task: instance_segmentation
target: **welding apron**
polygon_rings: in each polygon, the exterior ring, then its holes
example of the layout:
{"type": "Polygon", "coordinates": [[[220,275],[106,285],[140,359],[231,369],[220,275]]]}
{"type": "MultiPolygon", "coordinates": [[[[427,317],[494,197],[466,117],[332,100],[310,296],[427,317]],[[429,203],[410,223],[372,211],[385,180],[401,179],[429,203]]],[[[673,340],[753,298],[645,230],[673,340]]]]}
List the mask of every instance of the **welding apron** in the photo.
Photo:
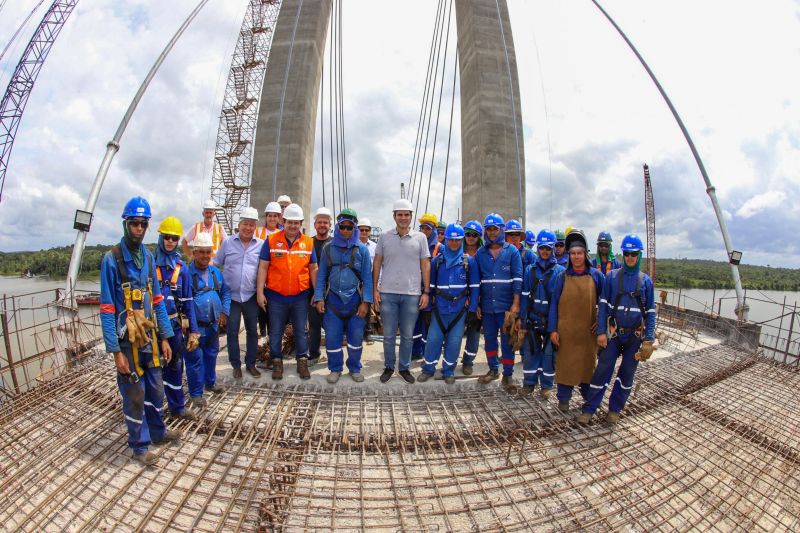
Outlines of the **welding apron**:
{"type": "Polygon", "coordinates": [[[596,287],[592,275],[573,276],[565,275],[563,290],[558,303],[558,322],[557,329],[560,339],[560,346],[557,353],[555,382],[559,384],[572,386],[590,382],[596,365],[597,353],[596,337],[590,328],[597,320],[596,299],[596,287]]]}

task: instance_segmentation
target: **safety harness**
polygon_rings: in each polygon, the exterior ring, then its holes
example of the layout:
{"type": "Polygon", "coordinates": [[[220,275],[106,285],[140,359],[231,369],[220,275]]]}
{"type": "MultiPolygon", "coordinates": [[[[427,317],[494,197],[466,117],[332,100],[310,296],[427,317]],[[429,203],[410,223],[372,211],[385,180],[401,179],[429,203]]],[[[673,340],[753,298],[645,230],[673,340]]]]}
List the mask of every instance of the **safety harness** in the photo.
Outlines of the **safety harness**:
{"type": "MultiPolygon", "coordinates": [[[[439,272],[444,259],[444,255],[437,255],[435,259],[435,274],[437,282],[435,293],[436,298],[443,298],[451,302],[455,302],[464,297],[468,294],[468,286],[464,288],[455,297],[448,294],[438,286],[439,278],[439,272]]],[[[465,314],[467,310],[466,306],[462,308],[453,320],[446,326],[444,324],[439,312],[438,306],[433,306],[433,315],[445,337],[465,314]]],[[[468,259],[465,257],[462,264],[465,270],[465,278],[468,284],[469,277],[468,264],[468,259]]]]}
{"type": "MultiPolygon", "coordinates": [[[[212,291],[219,293],[219,289],[217,285],[217,278],[211,270],[209,270],[209,276],[212,282],[211,285],[200,289],[198,281],[199,273],[195,272],[192,273],[192,283],[193,297],[196,297],[202,294],[212,291]]],[[[213,324],[209,322],[198,321],[197,324],[201,327],[207,327],[213,324]]]]}
{"type": "Polygon", "coordinates": [[[618,289],[613,302],[611,311],[609,315],[607,327],[608,338],[613,338],[617,336],[634,333],[640,337],[644,327],[645,308],[641,295],[644,274],[640,270],[638,273],[635,290],[631,292],[624,291],[624,283],[623,274],[620,267],[617,277],[618,285],[618,289]],[[617,305],[621,296],[626,294],[635,299],[641,314],[642,321],[638,326],[630,328],[621,328],[617,327],[616,315],[617,313],[617,305]]]}
{"type": "MultiPolygon", "coordinates": [[[[112,254],[116,262],[122,283],[121,284],[125,305],[126,314],[133,313],[133,301],[140,301],[144,311],[144,294],[149,294],[151,299],[151,310],[154,316],[155,314],[154,304],[152,302],[152,276],[147,276],[147,286],[144,291],[141,289],[132,287],[120,246],[116,245],[112,247],[112,254]]],[[[154,319],[155,328],[154,326],[151,341],[153,353],[153,363],[155,367],[161,367],[160,362],[158,349],[158,345],[156,339],[158,331],[157,327],[157,323],[154,319]]],[[[140,364],[139,355],[139,348],[134,344],[132,344],[132,360],[133,366],[137,375],[141,376],[145,373],[140,364]]],[[[148,267],[148,259],[152,260],[150,253],[146,251],[145,256],[144,267],[148,267]]]]}
{"type": "Polygon", "coordinates": [[[168,316],[170,320],[182,318],[183,313],[183,303],[176,299],[177,293],[177,285],[182,265],[177,263],[170,280],[163,281],[163,275],[160,266],[156,266],[156,274],[160,287],[163,289],[168,286],[174,299],[177,311],[176,313],[168,316]]]}
{"type": "MultiPolygon", "coordinates": [[[[359,282],[357,290],[360,296],[363,290],[363,280],[359,272],[355,267],[356,262],[358,255],[358,246],[352,246],[349,261],[345,263],[340,262],[334,264],[331,251],[331,242],[326,242],[323,248],[323,252],[326,258],[326,264],[328,268],[326,277],[327,283],[325,290],[325,300],[327,301],[330,288],[330,275],[334,267],[347,268],[355,275],[359,282]]],[[[357,313],[357,307],[348,313],[342,313],[333,306],[327,306],[341,321],[347,320],[357,313]]]]}
{"type": "MultiPolygon", "coordinates": [[[[529,318],[532,312],[536,317],[546,325],[547,316],[537,312],[533,309],[535,295],[538,294],[538,289],[540,285],[544,285],[545,295],[548,301],[540,303],[549,303],[550,298],[551,296],[548,291],[548,286],[553,274],[553,269],[555,265],[551,265],[543,277],[536,277],[536,284],[531,290],[531,294],[528,303],[528,307],[526,315],[529,318]]],[[[535,276],[536,272],[534,267],[533,272],[535,276]]]]}

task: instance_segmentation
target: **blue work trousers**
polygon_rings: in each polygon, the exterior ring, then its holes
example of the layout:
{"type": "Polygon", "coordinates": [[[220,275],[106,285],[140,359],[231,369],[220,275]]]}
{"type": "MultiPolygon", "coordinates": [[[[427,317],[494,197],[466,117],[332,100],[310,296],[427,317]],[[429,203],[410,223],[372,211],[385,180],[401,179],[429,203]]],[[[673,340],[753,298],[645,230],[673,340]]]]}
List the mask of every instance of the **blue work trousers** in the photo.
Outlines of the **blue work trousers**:
{"type": "MultiPolygon", "coordinates": [[[[557,390],[556,394],[557,398],[560,403],[566,402],[567,404],[570,400],[573,392],[574,386],[561,384],[559,383],[557,386],[557,390]]],[[[579,386],[580,393],[584,401],[588,399],[589,395],[590,388],[588,383],[581,383],[579,386]]]]}
{"type": "Polygon", "coordinates": [[[533,329],[528,332],[522,347],[523,357],[523,385],[528,386],[534,386],[539,384],[542,389],[551,389],[553,385],[555,373],[554,366],[554,352],[552,344],[546,331],[541,329],[533,329]]]}
{"type": "Polygon", "coordinates": [[[413,331],[419,312],[420,295],[409,295],[389,293],[380,293],[381,300],[380,311],[384,327],[384,337],[383,341],[385,368],[395,369],[397,363],[396,346],[396,340],[398,325],[400,330],[399,367],[401,371],[409,369],[411,356],[413,331]]]}
{"type": "MultiPolygon", "coordinates": [[[[123,404],[123,412],[128,432],[128,444],[135,454],[142,454],[146,452],[152,440],[158,440],[162,439],[166,430],[163,418],[164,388],[162,378],[162,368],[144,368],[144,373],[136,383],[130,383],[130,377],[117,374],[117,382],[123,404]]],[[[129,349],[123,348],[123,353],[131,360],[129,349]]]]}
{"type": "Polygon", "coordinates": [[[323,317],[323,324],[326,334],[326,350],[328,361],[328,369],[332,372],[342,372],[344,364],[343,349],[343,340],[346,333],[348,355],[346,365],[350,373],[360,373],[362,367],[361,362],[363,347],[363,338],[365,323],[365,318],[358,317],[356,312],[361,301],[358,295],[353,296],[348,303],[343,303],[339,297],[331,293],[326,302],[326,308],[323,317]]]}
{"type": "Polygon", "coordinates": [[[465,324],[466,317],[465,313],[449,313],[440,315],[440,319],[445,328],[449,328],[449,332],[445,333],[435,315],[430,324],[425,352],[425,362],[422,371],[433,376],[444,345],[444,361],[442,367],[442,377],[453,376],[458,360],[465,324]]]}
{"type": "Polygon", "coordinates": [[[184,340],[180,320],[172,320],[171,323],[174,333],[173,337],[168,339],[172,352],[172,357],[169,363],[164,366],[163,371],[163,384],[169,410],[173,415],[182,414],[185,409],[185,394],[183,388],[184,350],[184,340]]]}
{"type": "Polygon", "coordinates": [[[429,327],[427,326],[424,318],[422,312],[420,312],[417,317],[414,327],[413,336],[413,342],[411,354],[412,359],[419,359],[423,357],[425,352],[425,348],[427,341],[428,331],[429,327]]]}
{"type": "Polygon", "coordinates": [[[464,350],[462,357],[462,365],[465,367],[472,367],[478,351],[480,336],[480,327],[474,330],[471,329],[466,331],[466,340],[464,350]]]}
{"type": "Polygon", "coordinates": [[[230,301],[230,314],[227,321],[227,346],[229,362],[234,369],[241,368],[239,334],[242,317],[244,321],[246,336],[246,343],[245,366],[254,368],[258,345],[258,303],[254,294],[250,299],[245,302],[230,301]]]}
{"type": "Polygon", "coordinates": [[[187,380],[190,398],[199,398],[203,396],[204,385],[210,387],[216,385],[216,365],[219,348],[219,336],[216,328],[211,326],[201,327],[198,349],[191,352],[186,352],[185,356],[187,380]]]}
{"type": "Polygon", "coordinates": [[[500,361],[498,359],[498,335],[500,335],[500,348],[502,352],[503,376],[509,376],[513,375],[514,363],[514,353],[510,344],[510,337],[502,332],[502,330],[505,314],[501,313],[482,313],[482,321],[484,334],[485,348],[488,365],[491,370],[498,370],[500,361]]]}
{"type": "Polygon", "coordinates": [[[609,401],[609,411],[618,413],[622,411],[630,394],[638,362],[634,357],[641,345],[642,340],[634,334],[628,334],[620,337],[615,337],[609,340],[606,348],[601,351],[598,357],[598,363],[591,380],[589,395],[582,407],[582,411],[590,414],[594,414],[601,402],[605,392],[611,381],[617,360],[621,355],[622,359],[609,401]]]}
{"type": "Polygon", "coordinates": [[[269,338],[270,354],[272,359],[283,359],[282,348],[282,341],[286,324],[291,322],[293,329],[296,358],[308,358],[308,340],[306,327],[308,318],[309,303],[307,298],[303,297],[290,302],[278,301],[274,298],[268,299],[269,331],[269,338]]]}

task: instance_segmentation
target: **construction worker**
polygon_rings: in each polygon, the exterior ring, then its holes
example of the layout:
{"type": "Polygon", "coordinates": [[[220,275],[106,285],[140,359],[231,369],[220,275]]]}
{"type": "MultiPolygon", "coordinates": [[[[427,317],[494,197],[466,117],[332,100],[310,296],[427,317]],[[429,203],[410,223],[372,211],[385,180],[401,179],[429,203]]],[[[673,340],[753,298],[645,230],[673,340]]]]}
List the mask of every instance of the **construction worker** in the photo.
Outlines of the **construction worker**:
{"type": "Polygon", "coordinates": [[[437,235],[437,239],[440,245],[444,246],[446,227],[447,229],[447,224],[443,220],[439,220],[437,224],[437,229],[436,227],[437,235]]]}
{"type": "Polygon", "coordinates": [[[372,263],[368,248],[359,241],[356,229],[358,218],[354,210],[345,207],[338,215],[333,237],[320,252],[318,276],[314,294],[315,310],[324,316],[324,323],[329,374],[326,379],[332,385],[339,380],[343,370],[343,340],[346,333],[348,355],[346,364],[351,378],[356,382],[362,382],[364,378],[361,372],[362,343],[365,324],[373,298],[372,273],[372,263]]]}
{"type": "Polygon", "coordinates": [[[565,242],[569,257],[569,266],[557,276],[553,289],[547,325],[551,341],[557,352],[556,376],[558,405],[561,412],[567,412],[574,387],[579,384],[581,394],[584,400],[588,399],[589,385],[595,366],[597,350],[595,333],[597,329],[597,307],[602,293],[605,276],[598,270],[593,268],[588,258],[588,246],[584,233],[579,230],[572,230],[566,237],[565,242]]]}
{"type": "MultiPolygon", "coordinates": [[[[312,365],[319,361],[321,354],[320,348],[323,325],[323,314],[318,312],[318,310],[309,299],[308,324],[308,348],[309,352],[308,363],[312,365]]],[[[330,209],[324,206],[317,209],[314,215],[314,223],[315,235],[313,239],[314,251],[318,261],[320,260],[323,247],[333,238],[330,232],[333,219],[332,213],[330,209]]],[[[357,241],[357,235],[354,235],[357,241]]]]}
{"type": "Polygon", "coordinates": [[[500,335],[500,347],[502,351],[503,376],[502,381],[503,388],[511,393],[516,388],[513,382],[514,354],[510,341],[510,330],[518,318],[522,285],[522,263],[520,255],[516,248],[504,240],[504,219],[498,214],[492,213],[485,218],[483,226],[485,245],[476,253],[476,260],[480,275],[480,300],[477,316],[482,320],[485,347],[489,368],[488,372],[479,378],[479,383],[486,384],[499,378],[498,335],[500,335]]]}
{"type": "Polygon", "coordinates": [[[602,231],[598,234],[597,241],[597,252],[592,262],[592,266],[597,269],[606,276],[614,269],[621,268],[621,264],[614,254],[612,248],[612,235],[607,231],[602,231]]]}
{"type": "Polygon", "coordinates": [[[400,375],[408,383],[414,383],[415,379],[409,370],[414,326],[420,309],[427,308],[429,295],[430,253],[425,235],[411,229],[413,205],[406,199],[398,199],[393,206],[393,217],[397,226],[382,233],[378,240],[373,267],[373,299],[376,310],[381,313],[384,325],[384,339],[383,343],[385,368],[380,377],[381,383],[386,383],[393,375],[397,361],[395,342],[399,324],[401,338],[399,354],[400,375]]]}
{"type": "Polygon", "coordinates": [[[277,200],[277,202],[281,209],[281,218],[279,227],[283,230],[284,224],[283,214],[285,210],[292,202],[291,198],[287,195],[280,195],[277,200]]]}
{"type": "Polygon", "coordinates": [[[532,251],[536,255],[537,238],[537,234],[530,230],[525,230],[525,244],[526,248],[532,251]]]}
{"type": "Polygon", "coordinates": [[[155,260],[157,277],[174,334],[169,340],[172,353],[171,361],[163,368],[163,381],[169,410],[172,415],[179,418],[194,419],[194,413],[186,409],[183,387],[184,343],[186,351],[192,351],[198,348],[200,335],[194,312],[191,278],[188,268],[180,258],[178,251],[178,243],[184,233],[180,220],[175,216],[165,218],[158,227],[159,237],[155,260]]]}
{"type": "Polygon", "coordinates": [[[511,219],[506,224],[504,234],[505,240],[516,248],[520,254],[520,255],[522,261],[523,273],[528,266],[534,263],[536,259],[532,251],[524,246],[525,234],[521,225],[517,220],[511,219]]]}
{"type": "MultiPolygon", "coordinates": [[[[276,202],[269,202],[265,207],[264,211],[265,221],[264,225],[258,228],[255,233],[255,236],[265,242],[269,235],[280,230],[279,225],[282,215],[281,205],[276,202]]],[[[258,312],[258,320],[259,336],[263,337],[267,335],[268,316],[266,311],[259,307],[258,312]]],[[[265,287],[259,290],[266,290],[265,287]]]]}
{"type": "Polygon", "coordinates": [[[566,253],[565,242],[566,234],[560,230],[556,230],[555,233],[556,237],[556,241],[555,245],[554,252],[555,257],[558,264],[566,268],[568,264],[570,254],[566,253]]]}
{"type": "Polygon", "coordinates": [[[597,344],[601,349],[598,358],[597,366],[591,379],[589,395],[583,405],[577,421],[582,424],[588,424],[601,402],[605,392],[611,382],[618,357],[622,358],[609,400],[609,408],[606,421],[612,424],[616,424],[630,394],[639,361],[647,361],[652,354],[655,337],[656,313],[653,282],[649,276],[640,270],[643,246],[641,239],[635,233],[624,236],[621,246],[624,264],[621,268],[613,270],[606,277],[598,313],[597,344]]]}
{"type": "Polygon", "coordinates": [[[122,212],[124,235],[120,242],[104,255],[101,265],[100,313],[106,352],[113,353],[117,374],[116,378],[122,401],[122,408],[128,431],[128,442],[136,460],[145,465],[153,465],[158,457],[148,450],[150,443],[157,444],[179,440],[179,433],[167,429],[163,421],[164,390],[161,367],[170,362],[172,355],[169,339],[173,333],[156,277],[155,260],[142,243],[152,215],[149,203],[143,197],[134,197],[127,202],[122,212]]]}
{"type": "MultiPolygon", "coordinates": [[[[464,351],[462,357],[462,371],[463,375],[468,376],[473,374],[473,367],[479,345],[481,328],[482,326],[481,320],[477,318],[477,308],[473,311],[468,311],[465,323],[466,339],[464,351]]],[[[482,238],[483,230],[481,223],[476,220],[470,220],[465,226],[464,253],[468,256],[474,258],[478,250],[483,246],[483,242],[482,238]]]]}
{"type": "Polygon", "coordinates": [[[302,208],[296,204],[289,204],[284,211],[284,229],[269,236],[260,253],[257,286],[261,287],[266,285],[268,291],[257,293],[258,305],[263,309],[268,309],[270,323],[269,330],[270,351],[273,365],[272,380],[279,380],[283,379],[283,357],[281,344],[287,322],[291,322],[293,330],[297,362],[297,373],[302,380],[310,379],[308,364],[308,340],[306,331],[309,304],[317,273],[317,259],[314,249],[313,239],[300,231],[305,217],[302,208]]]}
{"type": "MultiPolygon", "coordinates": [[[[377,245],[374,241],[370,240],[372,228],[370,220],[365,217],[361,217],[358,222],[359,241],[366,246],[370,254],[371,262],[374,262],[375,252],[377,245]]],[[[371,305],[370,311],[365,320],[364,341],[371,346],[374,342],[372,335],[374,331],[374,325],[377,321],[377,314],[371,305]]]]}
{"type": "Polygon", "coordinates": [[[239,337],[240,326],[243,317],[246,333],[246,342],[245,365],[247,372],[256,379],[262,375],[255,366],[256,355],[258,348],[258,306],[256,294],[264,295],[255,289],[264,285],[256,284],[260,252],[263,242],[254,235],[259,216],[255,208],[247,207],[239,214],[238,232],[224,240],[218,252],[214,257],[214,265],[222,269],[224,279],[230,290],[230,312],[227,322],[227,345],[229,361],[233,370],[233,378],[242,379],[239,337]]]}
{"type": "Polygon", "coordinates": [[[553,253],[556,236],[548,229],[542,229],[537,236],[537,260],[525,270],[521,302],[521,311],[522,329],[525,336],[523,347],[523,387],[519,393],[529,396],[534,390],[536,385],[540,385],[540,396],[544,399],[549,398],[555,374],[554,365],[554,349],[548,333],[548,322],[551,297],[557,276],[565,270],[563,266],[558,265],[553,253]]]}
{"type": "Polygon", "coordinates": [[[193,260],[189,266],[193,295],[193,305],[200,336],[197,348],[186,352],[186,372],[189,393],[193,407],[200,408],[207,406],[203,396],[204,390],[217,394],[224,392],[224,387],[216,383],[216,365],[219,348],[219,339],[218,328],[225,325],[230,312],[230,290],[221,271],[216,267],[210,264],[213,251],[213,244],[208,234],[200,234],[193,242],[193,260]]]}
{"type": "Polygon", "coordinates": [[[214,218],[218,208],[216,204],[213,200],[205,200],[202,211],[203,221],[193,224],[182,240],[182,247],[184,254],[190,261],[192,257],[192,252],[189,246],[199,233],[207,233],[211,236],[213,245],[213,253],[216,254],[222,242],[227,236],[225,229],[221,224],[214,222],[214,218]]]}
{"type": "Polygon", "coordinates": [[[430,288],[433,301],[432,320],[429,330],[425,353],[425,363],[417,381],[424,382],[433,376],[444,346],[444,361],[442,367],[442,376],[447,384],[453,384],[455,380],[454,371],[457,364],[462,339],[464,335],[466,312],[476,312],[479,298],[480,276],[474,258],[464,254],[463,244],[464,230],[460,225],[450,224],[445,231],[446,240],[442,252],[431,261],[430,288]]]}
{"type": "MultiPolygon", "coordinates": [[[[429,303],[428,307],[422,309],[418,316],[414,330],[411,357],[411,361],[422,360],[424,356],[427,333],[431,320],[431,308],[429,303]]],[[[418,219],[420,232],[426,237],[428,244],[431,259],[437,256],[442,245],[439,239],[437,230],[438,222],[436,215],[432,213],[426,212],[418,219]]]]}

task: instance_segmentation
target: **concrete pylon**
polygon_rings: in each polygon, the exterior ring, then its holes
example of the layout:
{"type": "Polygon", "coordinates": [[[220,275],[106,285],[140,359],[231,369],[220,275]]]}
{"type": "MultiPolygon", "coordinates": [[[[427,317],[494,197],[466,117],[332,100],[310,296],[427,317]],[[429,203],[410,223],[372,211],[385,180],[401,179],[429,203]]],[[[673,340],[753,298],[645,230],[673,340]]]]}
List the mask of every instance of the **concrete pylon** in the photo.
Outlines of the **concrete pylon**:
{"type": "Polygon", "coordinates": [[[525,223],[525,166],[517,66],[506,0],[456,0],[461,100],[462,191],[462,220],[482,219],[490,212],[500,213],[505,219],[522,217],[523,228],[525,223]]]}
{"type": "Polygon", "coordinates": [[[331,7],[331,0],[283,0],[273,39],[260,102],[255,141],[251,183],[251,205],[262,211],[267,202],[275,200],[282,194],[287,194],[304,209],[306,220],[305,226],[310,228],[311,212],[311,196],[315,127],[321,79],[321,71],[331,7]]]}

